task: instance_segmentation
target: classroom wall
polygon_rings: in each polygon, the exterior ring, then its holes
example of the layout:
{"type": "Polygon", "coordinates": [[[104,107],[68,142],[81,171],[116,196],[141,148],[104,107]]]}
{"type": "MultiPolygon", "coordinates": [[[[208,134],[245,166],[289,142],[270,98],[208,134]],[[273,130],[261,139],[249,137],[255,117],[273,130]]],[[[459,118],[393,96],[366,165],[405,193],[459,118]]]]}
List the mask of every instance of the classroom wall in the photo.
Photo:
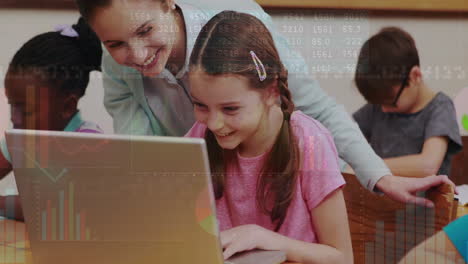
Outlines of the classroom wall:
{"type": "MultiPolygon", "coordinates": [[[[459,15],[412,15],[408,13],[372,14],[354,11],[313,11],[269,10],[280,32],[284,34],[292,45],[303,54],[309,65],[311,74],[316,77],[325,91],[346,107],[347,111],[351,113],[358,109],[364,102],[358,93],[352,82],[353,69],[360,47],[365,40],[384,26],[392,25],[402,27],[414,36],[420,54],[422,67],[427,84],[436,91],[443,91],[454,99],[463,87],[468,87],[468,17],[459,15]]],[[[0,134],[9,126],[9,109],[4,95],[3,80],[8,63],[19,46],[32,36],[45,31],[52,30],[55,24],[73,23],[78,19],[78,13],[74,11],[0,9],[0,33],[2,37],[0,53],[0,134]]],[[[86,95],[80,102],[80,108],[87,119],[97,122],[108,133],[112,133],[112,121],[102,105],[103,96],[99,73],[93,73],[86,95]]],[[[11,176],[8,180],[0,181],[0,194],[14,187],[11,176]]]]}
{"type": "Polygon", "coordinates": [[[437,91],[442,91],[454,99],[463,87],[468,87],[468,29],[468,16],[444,14],[445,15],[429,14],[412,15],[408,13],[372,13],[361,11],[311,11],[270,11],[281,32],[287,36],[296,47],[307,59],[312,74],[316,76],[324,90],[345,106],[349,113],[356,111],[364,102],[353,83],[354,65],[362,43],[385,26],[398,26],[409,32],[415,40],[419,53],[421,66],[426,83],[433,89],[437,91]],[[304,33],[299,34],[302,25],[304,33]],[[296,39],[301,35],[302,41],[296,39]],[[329,39],[328,45],[324,40],[329,39]],[[326,59],[320,58],[326,55],[326,59]]]}

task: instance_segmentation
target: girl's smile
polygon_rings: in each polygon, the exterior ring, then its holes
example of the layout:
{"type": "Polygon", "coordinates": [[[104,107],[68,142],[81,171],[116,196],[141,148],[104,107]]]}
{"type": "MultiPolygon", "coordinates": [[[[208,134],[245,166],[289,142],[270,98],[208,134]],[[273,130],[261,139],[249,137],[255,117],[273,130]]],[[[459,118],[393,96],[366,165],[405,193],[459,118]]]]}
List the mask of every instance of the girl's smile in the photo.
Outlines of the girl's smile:
{"type": "Polygon", "coordinates": [[[214,134],[219,145],[225,149],[238,149],[241,155],[246,157],[251,156],[257,156],[268,151],[275,141],[281,127],[283,118],[281,108],[276,104],[277,94],[268,89],[263,91],[256,89],[252,89],[248,79],[240,75],[229,74],[221,75],[209,75],[199,70],[192,70],[189,76],[191,87],[191,93],[194,104],[194,111],[196,119],[207,126],[210,131],[214,134]]]}

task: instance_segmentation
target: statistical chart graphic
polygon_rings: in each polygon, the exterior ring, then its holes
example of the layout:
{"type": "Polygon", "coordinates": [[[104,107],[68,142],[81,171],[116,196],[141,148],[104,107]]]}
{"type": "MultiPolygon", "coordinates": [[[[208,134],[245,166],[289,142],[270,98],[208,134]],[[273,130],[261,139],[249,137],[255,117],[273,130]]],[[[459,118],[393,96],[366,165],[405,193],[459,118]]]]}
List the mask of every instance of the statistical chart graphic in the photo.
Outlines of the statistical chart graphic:
{"type": "Polygon", "coordinates": [[[58,207],[51,200],[47,200],[45,206],[44,204],[45,209],[41,211],[41,240],[46,241],[54,241],[58,240],[63,241],[86,241],[91,240],[91,233],[86,224],[86,210],[82,209],[76,208],[74,200],[74,184],[70,181],[67,191],[61,190],[58,194],[58,207]]]}
{"type": "Polygon", "coordinates": [[[67,173],[66,169],[56,166],[66,160],[73,167],[95,167],[94,159],[89,159],[77,158],[85,153],[90,157],[98,157],[104,153],[109,154],[109,140],[105,138],[98,138],[88,142],[84,143],[80,140],[73,139],[73,137],[77,137],[81,136],[85,137],[90,135],[87,133],[74,133],[76,136],[64,137],[47,136],[40,134],[44,131],[31,131],[32,134],[23,139],[13,139],[10,148],[11,155],[16,156],[18,166],[22,168],[38,168],[49,178],[56,183],[63,175],[67,173]],[[50,168],[54,168],[54,171],[50,171],[50,168]],[[13,147],[16,143],[17,147],[13,147]]]}
{"type": "Polygon", "coordinates": [[[395,263],[401,259],[409,250],[421,242],[435,233],[435,214],[434,210],[415,206],[411,204],[407,204],[405,209],[396,211],[395,218],[395,225],[394,232],[385,231],[385,224],[382,220],[375,223],[376,229],[374,242],[366,242],[365,247],[365,264],[380,263],[395,263]]]}
{"type": "MultiPolygon", "coordinates": [[[[52,191],[48,193],[37,192],[35,197],[44,199],[38,199],[37,210],[39,211],[40,225],[40,239],[43,241],[79,241],[90,240],[91,236],[90,230],[86,225],[86,211],[82,209],[76,208],[75,201],[75,185],[69,179],[63,182],[68,182],[67,189],[65,190],[52,191]],[[45,197],[52,195],[55,194],[53,199],[45,197]]],[[[38,160],[32,158],[30,154],[24,152],[24,157],[26,157],[26,163],[32,165],[36,170],[36,177],[40,178],[37,184],[44,184],[54,186],[69,173],[69,168],[62,168],[46,167],[40,164],[38,160]]],[[[51,163],[49,160],[47,163],[51,163]]]]}
{"type": "MultiPolygon", "coordinates": [[[[297,11],[282,12],[278,29],[292,50],[297,50],[308,65],[308,70],[304,68],[295,57],[295,52],[291,51],[286,52],[283,61],[288,67],[288,71],[299,74],[307,71],[315,78],[327,79],[330,78],[341,79],[350,77],[354,73],[360,49],[366,39],[370,36],[371,28],[369,21],[369,12],[365,11],[355,11],[339,12],[332,10],[318,12],[311,10],[301,10],[297,11]]],[[[281,11],[272,11],[273,14],[281,11]]]]}
{"type": "Polygon", "coordinates": [[[41,166],[38,161],[34,159],[26,153],[25,152],[25,156],[30,164],[32,163],[34,167],[38,168],[42,173],[45,176],[50,179],[54,183],[61,179],[68,171],[68,169],[66,168],[48,168],[41,166]]]}
{"type": "Polygon", "coordinates": [[[197,221],[202,228],[202,229],[211,234],[215,236],[216,232],[217,225],[216,218],[211,208],[210,203],[210,195],[209,191],[206,187],[200,194],[196,202],[195,212],[197,221]]]}
{"type": "MultiPolygon", "coordinates": [[[[412,204],[407,204],[404,209],[395,211],[394,221],[375,221],[375,237],[365,242],[365,249],[364,247],[365,259],[362,264],[368,264],[397,263],[412,249],[427,239],[431,237],[442,227],[440,223],[441,219],[437,215],[441,212],[440,209],[435,210],[432,208],[419,207],[412,204]]],[[[433,259],[429,259],[430,254],[426,254],[423,247],[420,252],[416,252],[413,259],[408,259],[406,263],[435,263],[433,259]]],[[[447,252],[446,259],[454,259],[456,252],[447,252]]],[[[441,240],[436,243],[445,249],[446,240],[441,240]]]]}
{"type": "Polygon", "coordinates": [[[0,264],[26,263],[26,246],[27,236],[24,223],[16,222],[0,218],[0,264]]]}
{"type": "MultiPolygon", "coordinates": [[[[0,264],[13,263],[22,263],[25,261],[26,233],[24,224],[10,220],[5,219],[0,216],[0,264]]],[[[0,207],[0,215],[4,215],[8,217],[15,217],[16,206],[18,202],[15,196],[6,196],[3,208],[0,207]]]]}

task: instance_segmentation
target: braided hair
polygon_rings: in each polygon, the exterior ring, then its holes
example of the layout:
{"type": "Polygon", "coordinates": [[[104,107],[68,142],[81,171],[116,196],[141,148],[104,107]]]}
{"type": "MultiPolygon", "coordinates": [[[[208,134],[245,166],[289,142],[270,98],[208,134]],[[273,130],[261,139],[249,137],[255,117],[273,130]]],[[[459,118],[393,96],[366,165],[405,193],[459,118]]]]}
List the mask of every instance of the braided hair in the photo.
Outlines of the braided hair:
{"type": "MultiPolygon", "coordinates": [[[[202,29],[195,44],[190,60],[190,66],[194,69],[200,69],[207,74],[217,76],[227,74],[242,75],[248,79],[251,87],[255,89],[264,90],[276,82],[281,100],[281,109],[285,117],[279,134],[272,148],[262,169],[262,173],[258,180],[256,198],[258,206],[266,213],[270,215],[271,222],[276,223],[276,231],[280,228],[286,216],[287,210],[293,197],[300,158],[297,144],[290,125],[290,119],[295,107],[292,101],[287,79],[288,73],[281,61],[271,34],[262,22],[253,16],[232,11],[224,11],[213,17],[202,29]],[[252,59],[251,50],[255,53],[264,66],[265,76],[261,78],[257,68],[252,59]]],[[[236,156],[230,151],[224,150],[217,144],[216,139],[212,132],[207,130],[205,137],[209,155],[215,196],[217,200],[223,197],[225,164],[236,156]]]]}

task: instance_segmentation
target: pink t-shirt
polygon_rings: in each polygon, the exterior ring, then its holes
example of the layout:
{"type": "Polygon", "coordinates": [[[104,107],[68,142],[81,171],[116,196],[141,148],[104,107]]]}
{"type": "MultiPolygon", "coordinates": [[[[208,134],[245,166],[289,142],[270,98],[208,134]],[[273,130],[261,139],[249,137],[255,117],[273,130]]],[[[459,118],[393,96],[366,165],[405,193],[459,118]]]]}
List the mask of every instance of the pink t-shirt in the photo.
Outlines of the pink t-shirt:
{"type": "MultiPolygon", "coordinates": [[[[295,239],[308,242],[317,242],[311,217],[312,210],[324,200],[330,193],[346,184],[338,167],[337,152],[332,138],[328,130],[317,121],[296,110],[291,117],[291,124],[295,136],[298,141],[301,158],[301,166],[296,183],[296,191],[288,209],[286,217],[279,231],[283,235],[295,239]]],[[[271,222],[270,216],[263,213],[261,209],[257,207],[256,198],[256,185],[266,154],[251,158],[241,157],[238,153],[236,162],[227,165],[226,170],[225,187],[223,197],[216,201],[216,210],[220,231],[241,225],[255,224],[274,231],[275,224],[271,222]]],[[[204,137],[206,129],[204,124],[197,121],[185,137],[204,137]]]]}

